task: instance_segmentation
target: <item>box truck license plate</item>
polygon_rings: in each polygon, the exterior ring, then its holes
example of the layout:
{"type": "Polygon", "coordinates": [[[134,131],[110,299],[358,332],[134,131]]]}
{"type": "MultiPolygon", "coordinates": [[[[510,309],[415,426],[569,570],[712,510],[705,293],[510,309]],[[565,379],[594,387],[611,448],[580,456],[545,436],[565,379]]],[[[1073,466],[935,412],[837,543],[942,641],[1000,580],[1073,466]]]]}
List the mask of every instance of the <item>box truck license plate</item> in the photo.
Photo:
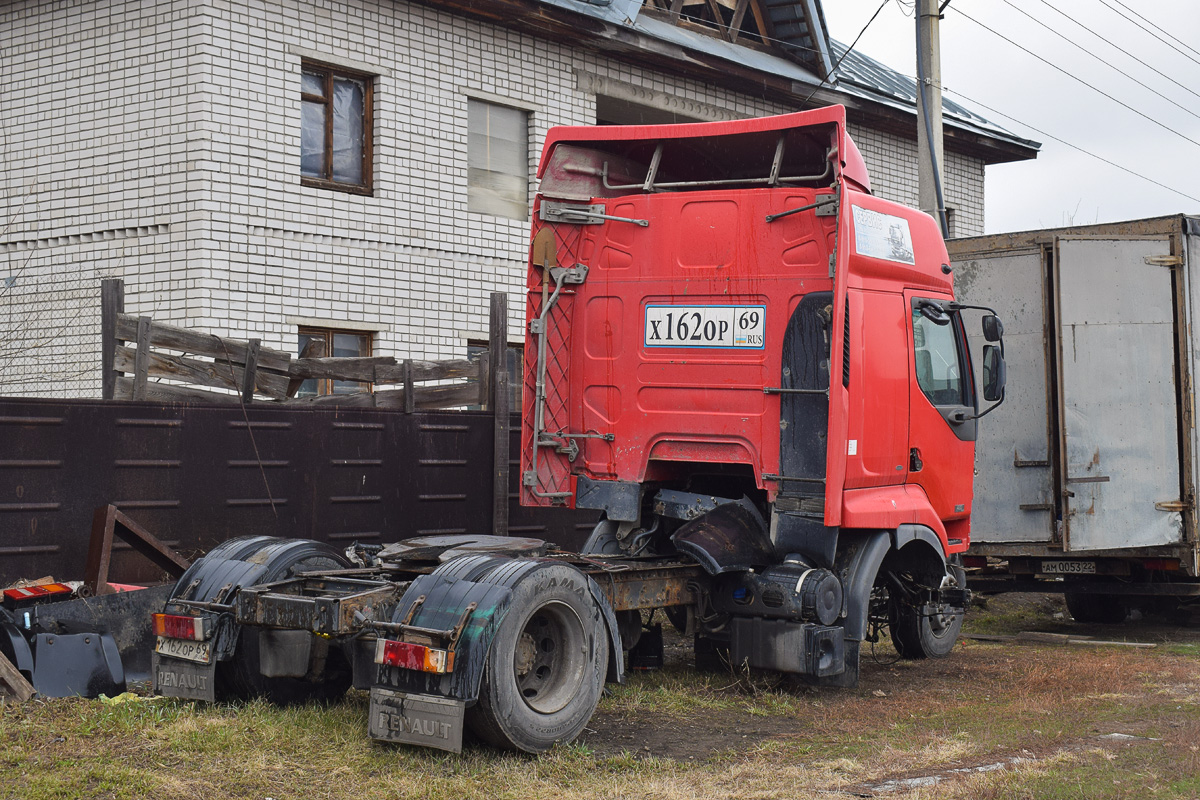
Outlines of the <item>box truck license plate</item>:
{"type": "Polygon", "coordinates": [[[1041,572],[1045,574],[1096,574],[1096,562],[1092,561],[1075,561],[1065,560],[1047,561],[1045,560],[1041,562],[1041,572]]]}
{"type": "Polygon", "coordinates": [[[209,663],[211,659],[211,642],[170,638],[159,636],[156,643],[155,651],[160,654],[167,655],[172,657],[205,664],[209,663]]]}
{"type": "Polygon", "coordinates": [[[765,344],[765,305],[648,305],[645,310],[644,347],[763,349],[765,344]]]}

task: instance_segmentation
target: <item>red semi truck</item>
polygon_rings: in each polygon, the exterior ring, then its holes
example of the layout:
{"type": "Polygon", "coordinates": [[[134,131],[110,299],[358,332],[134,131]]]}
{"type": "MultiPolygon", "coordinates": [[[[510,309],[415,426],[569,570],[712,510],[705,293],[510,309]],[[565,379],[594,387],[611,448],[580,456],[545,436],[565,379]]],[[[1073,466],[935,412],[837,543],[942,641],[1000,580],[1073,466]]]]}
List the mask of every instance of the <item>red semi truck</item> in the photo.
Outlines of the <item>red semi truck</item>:
{"type": "Polygon", "coordinates": [[[872,195],[864,162],[847,134],[844,108],[833,107],[771,118],[687,125],[553,128],[540,162],[528,272],[521,491],[524,504],[598,509],[603,515],[581,553],[562,553],[537,540],[484,537],[435,537],[338,553],[317,543],[256,537],[227,542],[193,565],[156,621],[155,683],[162,693],[201,698],[261,694],[278,699],[335,695],[351,684],[371,690],[370,733],[375,738],[458,750],[465,728],[498,747],[537,752],[577,736],[593,712],[605,680],[622,680],[625,649],[649,664],[661,655],[661,629],[647,623],[656,608],[695,640],[698,660],[802,674],[819,683],[847,686],[857,682],[860,645],[888,626],[898,651],[910,658],[945,657],[956,641],[968,596],[959,557],[969,545],[976,420],[981,414],[962,311],[983,310],[983,401],[1002,401],[1004,372],[1000,321],[986,308],[955,304],[947,250],[931,217],[872,195]]]}

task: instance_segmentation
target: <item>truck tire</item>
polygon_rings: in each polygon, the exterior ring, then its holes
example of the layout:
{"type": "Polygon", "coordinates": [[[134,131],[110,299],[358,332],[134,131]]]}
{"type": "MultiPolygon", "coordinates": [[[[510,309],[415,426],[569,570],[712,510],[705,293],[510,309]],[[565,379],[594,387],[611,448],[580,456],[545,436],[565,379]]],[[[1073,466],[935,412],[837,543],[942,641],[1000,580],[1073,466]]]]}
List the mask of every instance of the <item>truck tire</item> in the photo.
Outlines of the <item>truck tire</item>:
{"type": "MultiPolygon", "coordinates": [[[[609,636],[602,611],[593,597],[586,576],[568,565],[549,563],[524,576],[512,589],[511,606],[489,650],[477,703],[467,710],[467,726],[481,739],[498,748],[535,753],[543,752],[557,743],[571,742],[584,728],[599,702],[608,664],[609,636]]],[[[504,577],[493,573],[482,580],[488,582],[502,582],[504,577]]]]}
{"type": "Polygon", "coordinates": [[[1124,622],[1128,614],[1128,607],[1121,597],[1114,595],[1085,593],[1065,592],[1064,597],[1068,611],[1073,619],[1078,623],[1118,624],[1124,622]]]}
{"type": "MultiPolygon", "coordinates": [[[[893,595],[889,601],[889,622],[893,645],[901,657],[908,659],[943,658],[951,653],[961,631],[964,615],[962,611],[953,611],[947,607],[939,606],[936,613],[924,616],[919,608],[893,595]]],[[[964,587],[966,582],[965,571],[958,565],[950,564],[948,578],[953,586],[964,587]]]]}

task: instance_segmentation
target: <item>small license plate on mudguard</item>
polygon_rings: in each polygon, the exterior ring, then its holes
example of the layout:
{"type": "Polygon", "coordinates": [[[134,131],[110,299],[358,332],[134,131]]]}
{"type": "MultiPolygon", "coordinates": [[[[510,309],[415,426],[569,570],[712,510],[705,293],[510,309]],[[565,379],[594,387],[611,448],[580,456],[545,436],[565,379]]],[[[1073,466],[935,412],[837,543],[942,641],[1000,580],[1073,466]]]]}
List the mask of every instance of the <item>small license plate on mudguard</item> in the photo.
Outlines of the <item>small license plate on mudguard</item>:
{"type": "Polygon", "coordinates": [[[457,753],[461,752],[465,706],[463,701],[425,695],[414,695],[373,686],[370,693],[369,734],[372,739],[425,746],[457,753]]]}
{"type": "Polygon", "coordinates": [[[215,678],[216,662],[204,664],[167,657],[154,653],[152,662],[154,691],[164,696],[215,702],[215,678]]]}

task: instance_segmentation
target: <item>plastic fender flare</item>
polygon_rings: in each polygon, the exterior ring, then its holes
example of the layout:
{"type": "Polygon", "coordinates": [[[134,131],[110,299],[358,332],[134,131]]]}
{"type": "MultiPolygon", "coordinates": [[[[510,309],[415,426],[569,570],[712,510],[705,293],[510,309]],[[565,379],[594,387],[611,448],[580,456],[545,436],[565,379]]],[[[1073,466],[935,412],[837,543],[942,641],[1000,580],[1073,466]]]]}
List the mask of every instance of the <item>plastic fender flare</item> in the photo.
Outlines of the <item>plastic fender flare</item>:
{"type": "Polygon", "coordinates": [[[871,594],[879,568],[892,546],[892,536],[889,531],[883,530],[852,534],[843,530],[839,536],[838,551],[835,559],[834,570],[843,583],[845,619],[844,626],[846,639],[861,641],[865,638],[871,594]]]}
{"type": "MultiPolygon", "coordinates": [[[[606,681],[624,683],[623,656],[619,630],[613,610],[595,580],[580,571],[581,576],[585,578],[591,595],[598,607],[604,620],[609,638],[609,657],[606,681]]],[[[512,559],[511,563],[486,574],[480,581],[513,587],[528,576],[547,565],[560,565],[564,562],[548,559],[512,559]]],[[[478,683],[475,684],[473,698],[478,696],[478,683]]]]}
{"type": "Polygon", "coordinates": [[[610,640],[608,666],[606,681],[623,684],[625,680],[623,650],[618,624],[611,606],[596,581],[587,575],[589,589],[603,616],[610,640]]]}
{"type": "MultiPolygon", "coordinates": [[[[310,540],[260,536],[250,536],[227,540],[193,563],[175,585],[165,606],[169,610],[176,599],[206,602],[214,599],[227,584],[230,588],[225,594],[226,602],[230,601],[241,588],[276,581],[284,578],[290,568],[307,557],[318,556],[326,557],[345,567],[351,566],[343,555],[328,545],[310,540]],[[195,590],[187,591],[195,583],[195,590]]],[[[237,645],[239,628],[230,615],[220,614],[215,620],[214,654],[218,661],[227,661],[233,657],[237,645]]],[[[176,606],[182,613],[195,613],[184,606],[176,606]]]]}
{"type": "Polygon", "coordinates": [[[0,654],[4,654],[23,675],[27,680],[31,679],[34,668],[33,654],[29,643],[16,625],[4,618],[4,612],[0,610],[0,654]]]}
{"type": "Polygon", "coordinates": [[[946,559],[944,545],[942,541],[932,529],[922,524],[903,524],[898,526],[892,534],[893,546],[898,551],[914,541],[925,542],[940,559],[944,568],[946,559]]]}

